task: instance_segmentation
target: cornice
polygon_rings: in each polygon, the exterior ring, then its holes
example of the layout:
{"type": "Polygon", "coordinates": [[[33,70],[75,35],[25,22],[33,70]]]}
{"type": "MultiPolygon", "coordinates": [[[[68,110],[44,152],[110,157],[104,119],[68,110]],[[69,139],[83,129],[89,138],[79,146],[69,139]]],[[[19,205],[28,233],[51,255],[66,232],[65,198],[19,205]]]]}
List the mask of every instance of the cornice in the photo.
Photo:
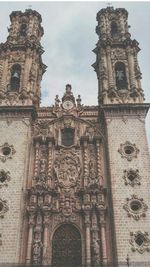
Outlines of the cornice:
{"type": "Polygon", "coordinates": [[[104,113],[106,115],[116,116],[129,115],[129,116],[136,115],[136,116],[143,115],[145,118],[147,114],[150,107],[150,103],[142,103],[134,104],[129,103],[131,104],[104,104],[100,106],[100,113],[104,113]]]}
{"type": "Polygon", "coordinates": [[[33,106],[10,106],[12,107],[8,106],[0,106],[0,116],[6,116],[6,117],[10,116],[17,117],[32,117],[32,119],[35,119],[37,116],[37,112],[35,107],[33,106]]]}

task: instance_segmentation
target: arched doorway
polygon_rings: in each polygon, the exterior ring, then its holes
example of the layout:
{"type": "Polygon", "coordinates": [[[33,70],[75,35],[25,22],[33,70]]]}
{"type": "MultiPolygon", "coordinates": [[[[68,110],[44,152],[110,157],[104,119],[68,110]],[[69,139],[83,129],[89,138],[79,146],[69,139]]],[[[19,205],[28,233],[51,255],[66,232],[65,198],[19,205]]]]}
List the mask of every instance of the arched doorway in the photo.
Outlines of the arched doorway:
{"type": "Polygon", "coordinates": [[[55,267],[78,267],[82,265],[82,257],[81,238],[80,233],[76,227],[70,224],[64,224],[59,227],[55,232],[53,236],[52,243],[52,266],[55,267]]]}

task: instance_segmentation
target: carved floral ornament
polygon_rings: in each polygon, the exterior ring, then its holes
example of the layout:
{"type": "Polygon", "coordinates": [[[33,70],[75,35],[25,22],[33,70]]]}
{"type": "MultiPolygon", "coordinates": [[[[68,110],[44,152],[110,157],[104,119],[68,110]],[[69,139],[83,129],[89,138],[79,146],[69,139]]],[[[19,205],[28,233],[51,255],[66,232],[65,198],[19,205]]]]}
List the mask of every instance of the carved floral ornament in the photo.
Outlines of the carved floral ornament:
{"type": "Polygon", "coordinates": [[[7,172],[2,169],[1,171],[0,169],[0,188],[4,186],[8,186],[8,182],[10,181],[10,173],[8,170],[7,172]]]}
{"type": "Polygon", "coordinates": [[[146,232],[136,231],[138,232],[133,233],[132,231],[130,234],[131,238],[130,241],[129,241],[132,246],[132,250],[133,252],[137,251],[142,254],[143,253],[146,251],[150,252],[150,243],[149,234],[146,232]]]}
{"type": "Polygon", "coordinates": [[[140,184],[141,176],[139,175],[139,171],[138,169],[134,170],[135,169],[131,169],[127,170],[124,170],[124,173],[123,178],[125,182],[125,185],[131,185],[133,187],[136,185],[140,185],[141,183],[140,184]]]}
{"type": "Polygon", "coordinates": [[[8,202],[5,200],[0,199],[0,218],[3,218],[5,213],[8,211],[8,207],[6,203],[8,202]]]}
{"type": "Polygon", "coordinates": [[[132,216],[135,220],[139,220],[141,217],[145,217],[146,216],[145,212],[147,211],[148,207],[144,202],[145,201],[141,198],[139,198],[135,195],[131,195],[133,196],[129,199],[129,198],[126,199],[126,203],[123,207],[127,212],[128,216],[130,217],[132,216]]]}
{"type": "Polygon", "coordinates": [[[0,159],[3,163],[4,162],[8,159],[11,159],[12,157],[16,152],[13,145],[9,145],[8,143],[4,143],[1,147],[0,145],[0,159]]]}
{"type": "Polygon", "coordinates": [[[120,144],[120,149],[119,147],[118,151],[121,155],[122,158],[126,158],[129,162],[130,161],[134,158],[137,158],[138,152],[139,154],[139,149],[135,146],[137,145],[130,143],[132,142],[127,141],[123,144],[120,144]]]}
{"type": "Polygon", "coordinates": [[[71,188],[75,187],[79,183],[80,173],[81,170],[79,157],[76,156],[76,154],[69,152],[71,153],[67,153],[63,152],[65,153],[57,157],[54,164],[54,170],[56,177],[56,185],[60,187],[62,189],[66,191],[70,191],[71,188]]]}

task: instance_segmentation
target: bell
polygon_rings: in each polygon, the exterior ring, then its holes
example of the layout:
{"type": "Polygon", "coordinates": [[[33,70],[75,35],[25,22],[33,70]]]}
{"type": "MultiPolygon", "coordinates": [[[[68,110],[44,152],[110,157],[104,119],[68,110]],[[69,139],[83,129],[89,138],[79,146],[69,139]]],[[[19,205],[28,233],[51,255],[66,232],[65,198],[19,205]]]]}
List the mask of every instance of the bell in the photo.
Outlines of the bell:
{"type": "Polygon", "coordinates": [[[18,78],[19,80],[19,74],[17,72],[13,72],[15,73],[11,76],[14,78],[18,78]]]}

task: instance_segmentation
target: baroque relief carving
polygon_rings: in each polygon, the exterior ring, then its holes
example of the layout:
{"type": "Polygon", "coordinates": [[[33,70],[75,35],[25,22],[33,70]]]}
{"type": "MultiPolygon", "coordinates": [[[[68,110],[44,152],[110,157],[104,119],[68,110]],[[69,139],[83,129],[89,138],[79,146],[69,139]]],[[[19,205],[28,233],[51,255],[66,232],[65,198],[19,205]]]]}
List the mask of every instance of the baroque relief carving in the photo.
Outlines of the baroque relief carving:
{"type": "Polygon", "coordinates": [[[8,159],[11,159],[12,157],[16,152],[13,145],[9,145],[8,143],[4,143],[1,147],[0,145],[0,159],[3,163],[4,162],[8,159]]]}
{"type": "Polygon", "coordinates": [[[148,208],[149,207],[145,204],[143,199],[142,198],[138,198],[136,195],[132,195],[132,196],[129,200],[129,198],[126,199],[126,203],[123,207],[127,212],[128,216],[130,217],[132,216],[135,220],[139,220],[141,217],[145,217],[146,216],[146,212],[148,208]]]}
{"type": "Polygon", "coordinates": [[[71,188],[73,188],[79,184],[80,180],[80,174],[81,170],[80,161],[79,157],[74,153],[72,152],[65,152],[64,150],[64,153],[57,157],[54,163],[54,171],[56,178],[55,182],[57,187],[58,187],[63,190],[68,191],[70,191],[71,188]]]}
{"type": "Polygon", "coordinates": [[[4,186],[8,186],[8,182],[10,181],[10,173],[8,170],[7,172],[3,170],[0,170],[0,188],[4,186]]]}
{"type": "Polygon", "coordinates": [[[134,170],[135,169],[131,169],[127,170],[124,170],[124,173],[123,178],[125,182],[125,185],[131,185],[133,187],[136,185],[140,185],[141,183],[140,184],[141,176],[139,175],[139,171],[138,169],[134,170]]]}
{"type": "Polygon", "coordinates": [[[6,203],[8,202],[5,200],[0,199],[0,218],[4,218],[4,215],[9,209],[6,203]]]}
{"type": "Polygon", "coordinates": [[[127,141],[123,144],[120,144],[120,149],[119,147],[118,151],[121,155],[122,158],[126,158],[129,162],[130,161],[134,158],[137,158],[138,152],[139,154],[139,149],[135,146],[137,145],[130,143],[132,142],[127,141]]]}
{"type": "Polygon", "coordinates": [[[134,233],[132,232],[130,233],[131,239],[130,238],[130,243],[132,246],[132,250],[133,252],[137,251],[142,254],[143,253],[146,251],[150,252],[150,243],[149,234],[146,232],[144,232],[138,231],[134,233]]]}

